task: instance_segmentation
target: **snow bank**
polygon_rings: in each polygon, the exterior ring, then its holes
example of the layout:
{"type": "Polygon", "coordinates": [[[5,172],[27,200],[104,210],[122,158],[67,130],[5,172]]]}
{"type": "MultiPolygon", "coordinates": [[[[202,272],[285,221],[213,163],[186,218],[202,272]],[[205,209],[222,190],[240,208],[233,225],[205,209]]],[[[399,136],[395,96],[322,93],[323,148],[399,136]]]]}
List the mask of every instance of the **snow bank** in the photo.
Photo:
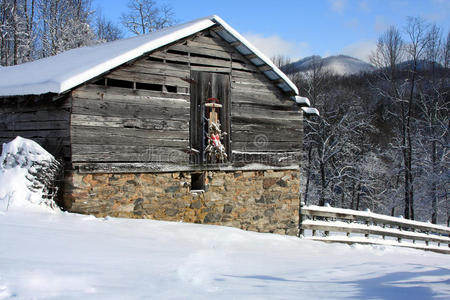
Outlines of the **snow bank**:
{"type": "Polygon", "coordinates": [[[66,213],[54,214],[20,211],[0,215],[0,299],[228,299],[450,299],[450,260],[443,254],[386,246],[373,246],[333,244],[311,241],[288,236],[250,232],[228,227],[147,220],[103,218],[66,213]]]}
{"type": "Polygon", "coordinates": [[[3,145],[3,149],[0,158],[0,212],[14,209],[27,208],[34,208],[52,210],[58,209],[52,199],[44,199],[45,185],[37,178],[42,178],[43,172],[47,172],[48,168],[52,168],[58,164],[52,155],[34,141],[19,137],[17,137],[10,142],[3,145]]]}

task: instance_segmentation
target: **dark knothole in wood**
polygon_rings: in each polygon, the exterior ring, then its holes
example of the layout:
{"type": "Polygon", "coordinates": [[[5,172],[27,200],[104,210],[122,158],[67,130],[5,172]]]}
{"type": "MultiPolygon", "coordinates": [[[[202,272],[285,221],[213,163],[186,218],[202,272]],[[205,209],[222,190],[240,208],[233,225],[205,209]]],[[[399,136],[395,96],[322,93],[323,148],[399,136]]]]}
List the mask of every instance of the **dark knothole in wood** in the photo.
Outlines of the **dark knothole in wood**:
{"type": "Polygon", "coordinates": [[[133,82],[131,81],[122,80],[112,79],[108,78],[107,82],[107,86],[113,87],[128,88],[133,89],[133,82]]]}
{"type": "Polygon", "coordinates": [[[204,191],[205,189],[205,172],[201,172],[197,173],[191,173],[191,191],[204,191]]]}
{"type": "Polygon", "coordinates": [[[189,65],[189,63],[187,62],[180,61],[170,60],[166,59],[165,62],[168,63],[182,65],[189,65]]]}
{"type": "Polygon", "coordinates": [[[188,53],[188,52],[176,50],[169,49],[168,51],[167,49],[167,53],[182,55],[186,55],[187,57],[188,53]]]}
{"type": "Polygon", "coordinates": [[[136,89],[147,90],[157,91],[161,91],[163,90],[163,86],[159,84],[154,84],[144,83],[136,82],[136,89]]]}
{"type": "Polygon", "coordinates": [[[164,62],[164,60],[159,58],[153,57],[148,57],[147,60],[150,61],[160,62],[164,62]]]}
{"type": "Polygon", "coordinates": [[[177,87],[175,86],[165,85],[167,92],[172,93],[177,93],[177,87]]]}
{"type": "Polygon", "coordinates": [[[92,83],[95,85],[105,86],[105,78],[101,78],[103,79],[100,79],[92,83]]]}
{"type": "Polygon", "coordinates": [[[190,56],[193,57],[206,58],[225,61],[230,61],[230,59],[228,58],[219,57],[211,55],[201,54],[197,53],[193,53],[191,52],[190,56]]]}

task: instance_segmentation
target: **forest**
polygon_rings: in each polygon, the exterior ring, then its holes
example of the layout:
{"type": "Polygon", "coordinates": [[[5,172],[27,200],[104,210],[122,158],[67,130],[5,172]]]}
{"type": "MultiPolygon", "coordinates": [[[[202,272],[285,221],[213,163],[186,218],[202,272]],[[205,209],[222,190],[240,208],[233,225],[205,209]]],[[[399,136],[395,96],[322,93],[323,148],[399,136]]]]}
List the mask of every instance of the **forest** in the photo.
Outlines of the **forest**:
{"type": "Polygon", "coordinates": [[[302,201],[307,204],[329,205],[336,207],[373,211],[384,214],[448,225],[450,220],[449,190],[450,186],[449,136],[450,80],[449,76],[450,32],[444,35],[442,29],[417,17],[408,17],[403,28],[390,27],[379,37],[376,48],[370,56],[370,63],[376,67],[376,71],[348,76],[339,76],[331,73],[318,62],[313,64],[308,72],[295,72],[288,58],[281,56],[275,57],[274,61],[287,73],[300,89],[300,94],[309,98],[312,106],[319,109],[321,116],[309,118],[305,123],[303,172],[304,176],[302,201]]]}
{"type": "MultiPolygon", "coordinates": [[[[310,71],[298,72],[291,68],[290,59],[281,55],[272,59],[298,87],[301,95],[309,98],[311,105],[320,111],[320,117],[311,117],[305,121],[304,146],[304,157],[302,163],[302,201],[307,204],[328,205],[359,210],[368,209],[375,212],[435,223],[450,224],[449,190],[450,186],[449,156],[450,150],[449,120],[450,92],[449,66],[450,56],[450,33],[417,17],[409,17],[402,28],[391,27],[379,36],[376,48],[370,57],[370,62],[377,68],[373,72],[342,76],[331,73],[318,62],[312,64],[310,71]]],[[[127,36],[121,28],[125,29],[132,35],[143,34],[176,24],[173,9],[150,0],[131,0],[121,19],[122,27],[102,15],[101,11],[93,9],[90,0],[0,0],[0,66],[11,66],[46,57],[74,48],[111,41],[127,36]]]]}

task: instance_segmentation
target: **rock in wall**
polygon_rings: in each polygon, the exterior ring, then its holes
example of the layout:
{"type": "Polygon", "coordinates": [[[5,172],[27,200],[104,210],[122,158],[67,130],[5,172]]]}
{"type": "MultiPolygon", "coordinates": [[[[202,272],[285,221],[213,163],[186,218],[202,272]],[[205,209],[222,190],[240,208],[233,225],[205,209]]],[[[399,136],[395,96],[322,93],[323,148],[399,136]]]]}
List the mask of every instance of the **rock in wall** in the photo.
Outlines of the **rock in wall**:
{"type": "Polygon", "coordinates": [[[299,170],[267,170],[265,171],[236,171],[232,172],[212,171],[207,171],[205,175],[205,187],[204,192],[191,192],[191,174],[187,172],[158,173],[114,174],[84,174],[72,172],[66,174],[63,207],[72,212],[102,216],[108,215],[118,217],[140,218],[231,226],[247,230],[293,235],[297,235],[299,196],[299,170]]]}

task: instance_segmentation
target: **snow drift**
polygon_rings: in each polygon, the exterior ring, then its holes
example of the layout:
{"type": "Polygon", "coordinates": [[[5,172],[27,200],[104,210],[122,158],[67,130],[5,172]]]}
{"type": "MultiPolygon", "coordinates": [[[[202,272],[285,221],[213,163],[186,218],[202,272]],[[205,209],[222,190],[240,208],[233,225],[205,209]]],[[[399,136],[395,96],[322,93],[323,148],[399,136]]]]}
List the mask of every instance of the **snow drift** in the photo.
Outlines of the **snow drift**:
{"type": "Polygon", "coordinates": [[[0,158],[0,211],[4,211],[26,207],[31,208],[58,209],[53,198],[57,191],[51,191],[53,183],[60,169],[60,165],[52,155],[34,141],[19,137],[17,137],[10,142],[3,145],[3,149],[0,158]]]}

